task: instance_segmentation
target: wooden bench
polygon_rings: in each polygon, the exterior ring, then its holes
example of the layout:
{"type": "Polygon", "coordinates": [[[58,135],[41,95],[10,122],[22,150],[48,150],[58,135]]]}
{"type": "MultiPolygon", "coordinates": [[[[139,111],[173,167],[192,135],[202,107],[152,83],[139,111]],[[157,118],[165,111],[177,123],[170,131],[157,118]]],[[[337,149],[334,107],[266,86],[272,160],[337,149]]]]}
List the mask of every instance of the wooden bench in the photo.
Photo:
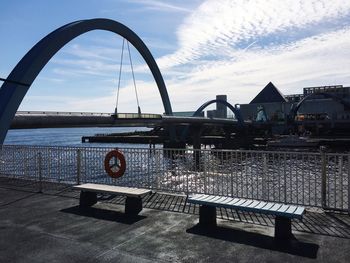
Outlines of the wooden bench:
{"type": "Polygon", "coordinates": [[[275,215],[275,237],[284,239],[292,237],[291,226],[291,219],[295,218],[298,219],[302,219],[305,209],[304,207],[279,203],[261,201],[249,199],[227,197],[223,196],[206,195],[202,194],[198,194],[189,197],[187,202],[200,205],[199,216],[199,225],[216,226],[216,207],[225,208],[244,211],[264,214],[275,215]]]}
{"type": "Polygon", "coordinates": [[[142,209],[142,197],[148,194],[152,193],[152,191],[147,189],[124,187],[107,185],[87,183],[88,184],[77,185],[73,188],[81,190],[80,196],[80,200],[79,204],[81,208],[86,208],[96,204],[97,200],[97,193],[126,196],[125,209],[125,213],[129,215],[137,215],[142,209]]]}

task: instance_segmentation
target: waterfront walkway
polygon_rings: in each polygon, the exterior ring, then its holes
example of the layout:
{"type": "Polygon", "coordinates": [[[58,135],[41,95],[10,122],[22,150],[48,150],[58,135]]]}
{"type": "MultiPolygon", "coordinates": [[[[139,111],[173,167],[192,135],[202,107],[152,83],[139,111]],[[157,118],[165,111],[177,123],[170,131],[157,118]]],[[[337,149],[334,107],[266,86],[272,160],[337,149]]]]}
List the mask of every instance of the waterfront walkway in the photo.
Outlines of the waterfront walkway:
{"type": "Polygon", "coordinates": [[[106,197],[87,212],[82,212],[78,209],[79,191],[60,185],[45,188],[43,193],[37,193],[37,185],[30,182],[0,178],[0,262],[151,262],[301,262],[347,262],[350,257],[350,218],[347,214],[325,213],[318,209],[309,209],[302,222],[297,220],[292,222],[295,239],[288,242],[276,242],[273,238],[273,218],[269,216],[224,210],[218,210],[219,223],[217,228],[210,230],[201,229],[196,225],[198,221],[198,207],[187,204],[185,196],[181,196],[158,193],[145,198],[143,210],[138,217],[131,219],[124,216],[123,197],[110,199],[106,197]]]}

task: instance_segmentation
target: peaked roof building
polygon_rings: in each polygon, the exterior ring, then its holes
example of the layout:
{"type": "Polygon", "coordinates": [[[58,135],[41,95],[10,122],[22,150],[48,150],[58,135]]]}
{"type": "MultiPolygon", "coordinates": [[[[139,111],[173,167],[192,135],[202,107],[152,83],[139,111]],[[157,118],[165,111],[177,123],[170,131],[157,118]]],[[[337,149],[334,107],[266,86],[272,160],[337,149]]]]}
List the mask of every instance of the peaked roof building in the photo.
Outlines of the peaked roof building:
{"type": "Polygon", "coordinates": [[[250,104],[261,103],[282,102],[287,102],[286,98],[283,95],[274,85],[272,82],[269,82],[260,92],[250,103],[250,104]]]}

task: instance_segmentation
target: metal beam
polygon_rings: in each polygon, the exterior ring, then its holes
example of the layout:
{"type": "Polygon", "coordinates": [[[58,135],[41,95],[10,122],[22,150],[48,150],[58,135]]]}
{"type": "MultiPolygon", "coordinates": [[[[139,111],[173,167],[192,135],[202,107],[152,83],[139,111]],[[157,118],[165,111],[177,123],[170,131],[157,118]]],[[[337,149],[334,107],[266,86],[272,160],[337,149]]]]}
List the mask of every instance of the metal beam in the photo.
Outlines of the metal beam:
{"type": "Polygon", "coordinates": [[[2,78],[0,78],[0,81],[7,82],[20,85],[23,86],[28,86],[28,87],[31,85],[23,83],[13,80],[6,79],[2,78]]]}

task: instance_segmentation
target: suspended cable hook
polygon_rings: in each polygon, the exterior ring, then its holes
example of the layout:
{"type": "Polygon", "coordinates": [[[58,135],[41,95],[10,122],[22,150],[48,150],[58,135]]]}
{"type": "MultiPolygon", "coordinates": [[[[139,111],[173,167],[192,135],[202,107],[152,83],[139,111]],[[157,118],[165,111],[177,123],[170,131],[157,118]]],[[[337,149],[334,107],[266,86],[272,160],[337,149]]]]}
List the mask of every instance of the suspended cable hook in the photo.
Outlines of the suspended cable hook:
{"type": "Polygon", "coordinates": [[[123,38],[122,47],[121,57],[120,62],[120,66],[118,82],[117,95],[116,101],[115,114],[116,115],[118,114],[118,110],[117,110],[119,99],[119,94],[121,78],[122,69],[123,59],[124,46],[125,38],[123,38]]]}
{"type": "Polygon", "coordinates": [[[127,40],[127,45],[129,56],[130,63],[132,74],[134,86],[135,93],[137,102],[138,110],[138,114],[141,115],[141,111],[139,103],[138,95],[137,91],[135,78],[134,73],[133,66],[132,62],[130,49],[129,47],[129,43],[127,40]]]}

